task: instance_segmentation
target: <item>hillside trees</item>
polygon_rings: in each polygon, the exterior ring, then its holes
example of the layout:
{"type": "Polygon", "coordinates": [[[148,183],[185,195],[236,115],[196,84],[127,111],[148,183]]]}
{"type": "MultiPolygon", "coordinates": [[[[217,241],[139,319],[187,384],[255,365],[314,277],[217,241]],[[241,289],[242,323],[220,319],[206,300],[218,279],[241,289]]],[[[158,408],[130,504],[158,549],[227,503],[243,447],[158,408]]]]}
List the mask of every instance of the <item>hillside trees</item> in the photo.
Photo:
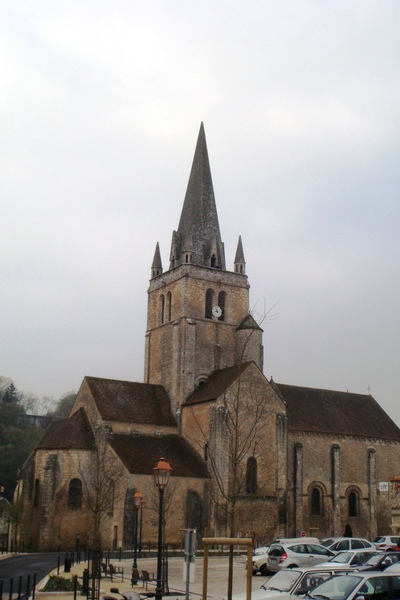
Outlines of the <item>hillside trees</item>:
{"type": "Polygon", "coordinates": [[[67,416],[76,394],[72,391],[65,394],[57,401],[51,398],[39,398],[33,394],[24,392],[18,389],[12,380],[4,376],[0,376],[0,485],[5,487],[4,495],[11,502],[16,483],[18,472],[22,467],[31,452],[43,436],[45,430],[38,426],[28,415],[48,414],[58,417],[67,416]]]}
{"type": "Polygon", "coordinates": [[[0,401],[0,480],[1,484],[5,489],[5,496],[8,500],[12,499],[14,489],[16,484],[18,471],[23,465],[32,450],[41,438],[43,436],[44,430],[30,424],[28,420],[23,417],[26,415],[25,409],[19,404],[15,398],[11,399],[9,394],[6,400],[0,401]]]}

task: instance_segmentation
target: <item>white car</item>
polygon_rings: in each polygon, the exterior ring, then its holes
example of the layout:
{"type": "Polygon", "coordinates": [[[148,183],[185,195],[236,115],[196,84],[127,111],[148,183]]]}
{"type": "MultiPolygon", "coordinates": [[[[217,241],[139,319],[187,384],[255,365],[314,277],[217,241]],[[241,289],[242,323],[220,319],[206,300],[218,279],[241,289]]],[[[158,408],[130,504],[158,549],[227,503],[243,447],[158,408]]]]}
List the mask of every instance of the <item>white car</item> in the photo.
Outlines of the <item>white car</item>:
{"type": "Polygon", "coordinates": [[[317,543],[309,543],[306,538],[300,538],[301,541],[287,543],[271,544],[268,556],[267,567],[267,572],[274,573],[284,568],[306,567],[326,562],[335,555],[332,551],[317,543]]]}
{"type": "MultiPolygon", "coordinates": [[[[275,546],[277,544],[284,545],[293,544],[297,542],[302,544],[307,543],[314,543],[318,544],[318,539],[313,537],[302,537],[298,538],[281,538],[277,539],[268,547],[268,551],[262,554],[258,554],[254,553],[252,561],[253,576],[259,572],[264,576],[268,575],[269,570],[268,565],[268,556],[271,546],[275,546]]],[[[302,563],[294,562],[292,566],[304,566],[302,563]]],[[[325,556],[323,560],[328,560],[329,556],[325,556]]],[[[273,569],[274,572],[279,569],[273,569]]]]}
{"type": "Polygon", "coordinates": [[[375,549],[375,547],[372,543],[367,540],[363,538],[337,537],[333,537],[331,538],[325,538],[320,541],[321,544],[329,549],[334,552],[338,552],[348,550],[352,550],[366,548],[371,548],[375,549]]]}
{"type": "Polygon", "coordinates": [[[382,553],[372,548],[365,548],[358,550],[350,550],[336,553],[329,561],[320,564],[321,567],[324,566],[339,564],[345,565],[352,568],[356,568],[365,562],[373,556],[380,555],[382,556],[382,553]]]}
{"type": "Polygon", "coordinates": [[[393,551],[396,549],[399,539],[398,537],[394,536],[379,536],[374,539],[373,544],[377,550],[389,552],[387,551],[393,551]]]}
{"type": "Polygon", "coordinates": [[[268,553],[269,550],[269,546],[262,546],[264,547],[259,547],[254,550],[254,555],[256,556],[260,555],[264,555],[268,553]]]}
{"type": "MultiPolygon", "coordinates": [[[[267,581],[262,585],[260,589],[252,592],[252,600],[290,600],[308,592],[318,585],[338,572],[349,572],[343,566],[340,565],[325,569],[317,567],[306,567],[294,569],[284,569],[275,574],[267,581]]],[[[233,596],[232,600],[246,600],[246,593],[241,593],[233,596]]]]}

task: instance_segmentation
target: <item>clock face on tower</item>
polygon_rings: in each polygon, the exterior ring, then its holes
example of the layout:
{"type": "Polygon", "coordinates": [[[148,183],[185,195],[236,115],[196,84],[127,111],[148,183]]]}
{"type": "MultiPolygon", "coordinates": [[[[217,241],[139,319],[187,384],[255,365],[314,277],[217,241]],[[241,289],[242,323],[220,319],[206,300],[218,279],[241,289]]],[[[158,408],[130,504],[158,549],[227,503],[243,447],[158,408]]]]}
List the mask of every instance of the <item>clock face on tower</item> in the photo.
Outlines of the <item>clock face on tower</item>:
{"type": "Polygon", "coordinates": [[[222,311],[220,307],[218,306],[214,306],[212,309],[212,313],[214,317],[218,318],[222,315],[222,311]]]}

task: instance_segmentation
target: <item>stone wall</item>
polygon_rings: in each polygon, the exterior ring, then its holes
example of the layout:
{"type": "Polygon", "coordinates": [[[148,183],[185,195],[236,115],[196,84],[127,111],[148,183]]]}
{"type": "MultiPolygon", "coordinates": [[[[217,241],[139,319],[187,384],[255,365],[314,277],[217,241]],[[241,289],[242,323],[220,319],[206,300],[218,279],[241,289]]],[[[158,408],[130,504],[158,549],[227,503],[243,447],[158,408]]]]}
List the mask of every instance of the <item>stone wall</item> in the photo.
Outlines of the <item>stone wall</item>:
{"type": "Polygon", "coordinates": [[[289,432],[288,453],[288,479],[290,483],[288,491],[288,536],[300,535],[303,530],[308,535],[319,537],[343,535],[346,525],[350,525],[353,535],[373,539],[378,534],[391,533],[391,507],[390,492],[379,491],[379,482],[389,482],[397,471],[400,458],[400,444],[362,438],[336,437],[321,434],[317,435],[298,432],[289,432]],[[321,502],[319,514],[312,505],[312,492],[315,487],[319,489],[321,502]]]}

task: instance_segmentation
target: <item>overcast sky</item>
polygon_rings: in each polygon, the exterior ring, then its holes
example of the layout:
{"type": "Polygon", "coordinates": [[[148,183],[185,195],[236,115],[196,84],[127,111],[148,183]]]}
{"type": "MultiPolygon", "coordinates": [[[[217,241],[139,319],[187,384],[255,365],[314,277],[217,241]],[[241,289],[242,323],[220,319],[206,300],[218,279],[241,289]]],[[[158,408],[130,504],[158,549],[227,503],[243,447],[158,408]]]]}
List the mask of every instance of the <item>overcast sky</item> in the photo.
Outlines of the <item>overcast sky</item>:
{"type": "Polygon", "coordinates": [[[0,375],[13,379],[18,389],[56,398],[79,387],[85,375],[142,381],[148,281],[156,242],[160,242],[164,271],[168,268],[172,232],[178,225],[200,123],[204,122],[227,268],[232,270],[238,235],[242,236],[250,285],[251,307],[258,315],[269,310],[276,316],[264,325],[265,375],[283,383],[371,393],[400,427],[399,383],[400,287],[399,278],[400,230],[400,2],[396,0],[229,0],[151,0],[138,2],[134,0],[3,0],[0,7],[1,213],[0,375]]]}

